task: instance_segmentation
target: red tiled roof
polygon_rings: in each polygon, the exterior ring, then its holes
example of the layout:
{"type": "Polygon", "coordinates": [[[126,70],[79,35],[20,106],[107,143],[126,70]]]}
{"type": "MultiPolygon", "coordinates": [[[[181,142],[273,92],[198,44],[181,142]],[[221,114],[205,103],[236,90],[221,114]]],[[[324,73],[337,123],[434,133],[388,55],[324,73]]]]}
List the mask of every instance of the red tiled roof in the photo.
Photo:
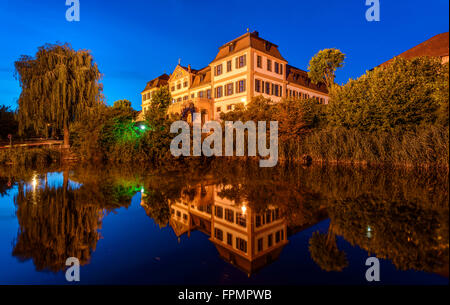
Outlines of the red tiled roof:
{"type": "Polygon", "coordinates": [[[291,83],[297,84],[314,90],[322,92],[326,94],[328,93],[328,91],[325,84],[323,83],[314,84],[309,77],[307,72],[298,68],[294,67],[290,65],[286,65],[287,80],[290,84],[291,83]]]}
{"type": "MultiPolygon", "coordinates": [[[[404,58],[409,59],[416,57],[424,56],[435,57],[440,57],[449,56],[449,32],[445,32],[447,33],[442,33],[435,36],[406,51],[396,56],[396,57],[400,57],[404,58]]],[[[379,66],[383,66],[390,63],[394,59],[390,59],[379,66]]]]}
{"type": "Polygon", "coordinates": [[[218,53],[213,61],[213,62],[220,59],[228,56],[250,47],[254,48],[258,50],[281,60],[286,61],[282,56],[279,51],[277,45],[270,42],[259,37],[258,31],[257,33],[256,31],[251,33],[249,32],[221,46],[218,53]]]}
{"type": "Polygon", "coordinates": [[[192,88],[208,84],[211,82],[211,69],[209,66],[197,71],[196,74],[193,79],[191,87],[192,88]]]}
{"type": "Polygon", "coordinates": [[[168,75],[164,73],[158,77],[148,82],[147,83],[145,88],[142,92],[146,91],[153,88],[156,88],[168,85],[169,75],[168,75]]]}

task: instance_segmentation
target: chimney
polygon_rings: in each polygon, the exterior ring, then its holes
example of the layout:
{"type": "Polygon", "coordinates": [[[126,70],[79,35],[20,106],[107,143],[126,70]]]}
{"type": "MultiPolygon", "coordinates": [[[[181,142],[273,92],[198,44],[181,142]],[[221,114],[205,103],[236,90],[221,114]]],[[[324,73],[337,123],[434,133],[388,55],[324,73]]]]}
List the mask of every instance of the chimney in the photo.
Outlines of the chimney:
{"type": "Polygon", "coordinates": [[[257,37],[259,37],[259,32],[257,31],[253,31],[252,34],[257,37]]]}
{"type": "Polygon", "coordinates": [[[188,64],[188,69],[189,73],[191,70],[191,66],[192,65],[188,64]]]}

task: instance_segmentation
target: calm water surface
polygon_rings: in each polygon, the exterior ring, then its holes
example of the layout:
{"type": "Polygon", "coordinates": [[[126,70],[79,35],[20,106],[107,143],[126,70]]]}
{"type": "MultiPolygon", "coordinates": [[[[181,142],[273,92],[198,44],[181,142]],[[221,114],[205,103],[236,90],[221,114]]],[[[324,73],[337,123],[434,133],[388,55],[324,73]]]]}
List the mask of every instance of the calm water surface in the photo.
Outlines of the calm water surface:
{"type": "Polygon", "coordinates": [[[201,166],[187,166],[168,171],[148,169],[75,167],[40,170],[0,167],[0,284],[67,284],[64,274],[67,257],[77,257],[81,264],[81,284],[369,284],[365,279],[365,260],[371,256],[379,257],[381,265],[381,284],[448,284],[449,238],[448,174],[399,170],[353,169],[333,167],[309,167],[264,169],[236,164],[210,164],[201,166]]]}

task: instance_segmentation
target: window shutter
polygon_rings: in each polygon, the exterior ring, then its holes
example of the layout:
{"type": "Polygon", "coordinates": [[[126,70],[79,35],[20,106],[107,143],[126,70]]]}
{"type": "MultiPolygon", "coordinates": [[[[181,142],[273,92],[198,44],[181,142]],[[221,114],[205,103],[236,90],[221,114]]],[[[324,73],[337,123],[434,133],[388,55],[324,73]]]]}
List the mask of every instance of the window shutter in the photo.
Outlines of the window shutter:
{"type": "Polygon", "coordinates": [[[246,54],[244,54],[243,57],[243,66],[246,66],[246,54]]]}
{"type": "Polygon", "coordinates": [[[239,59],[237,56],[235,59],[235,68],[238,69],[239,68],[238,64],[239,66],[239,59]]]}
{"type": "Polygon", "coordinates": [[[246,80],[243,80],[243,92],[247,91],[246,90],[246,80]]]}

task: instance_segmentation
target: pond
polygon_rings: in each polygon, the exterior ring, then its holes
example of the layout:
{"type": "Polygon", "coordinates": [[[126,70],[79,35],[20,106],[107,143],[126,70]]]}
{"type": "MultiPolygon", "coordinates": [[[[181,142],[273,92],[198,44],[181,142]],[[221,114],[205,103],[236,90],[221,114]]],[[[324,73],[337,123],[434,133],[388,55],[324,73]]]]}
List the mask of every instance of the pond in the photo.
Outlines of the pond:
{"type": "Polygon", "coordinates": [[[366,259],[377,256],[380,263],[380,284],[429,284],[448,285],[449,253],[449,229],[448,174],[431,171],[358,168],[330,166],[280,166],[262,169],[252,164],[212,163],[178,166],[171,169],[85,166],[59,167],[40,169],[0,167],[0,284],[67,284],[65,276],[67,258],[74,257],[80,261],[80,284],[230,284],[234,285],[249,284],[351,284],[374,285],[366,280],[366,259]]]}

